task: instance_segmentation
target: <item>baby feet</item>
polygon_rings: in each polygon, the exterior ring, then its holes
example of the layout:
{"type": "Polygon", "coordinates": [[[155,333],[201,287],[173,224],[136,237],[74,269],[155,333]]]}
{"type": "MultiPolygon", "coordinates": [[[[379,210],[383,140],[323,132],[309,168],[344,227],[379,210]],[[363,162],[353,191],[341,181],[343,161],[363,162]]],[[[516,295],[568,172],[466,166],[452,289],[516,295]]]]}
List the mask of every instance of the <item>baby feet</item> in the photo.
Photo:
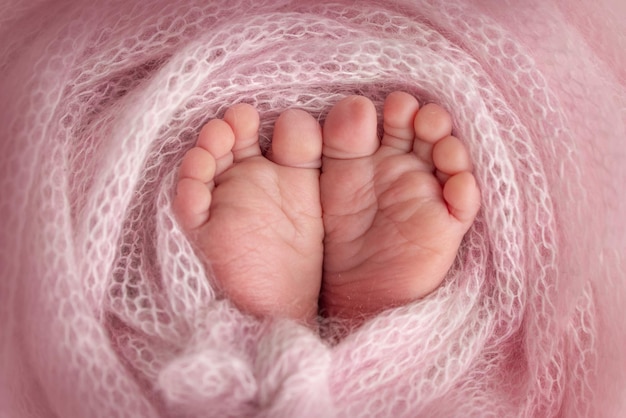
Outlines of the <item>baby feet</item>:
{"type": "Polygon", "coordinates": [[[389,95],[384,108],[384,134],[381,142],[377,137],[375,108],[367,98],[355,96],[344,99],[331,110],[325,123],[323,135],[317,122],[305,112],[294,110],[284,112],[276,122],[270,154],[262,157],[258,142],[259,114],[249,105],[237,105],[228,110],[223,120],[212,120],[201,131],[196,146],[187,153],[181,165],[174,209],[181,224],[206,257],[218,281],[216,285],[241,309],[256,315],[283,316],[310,322],[318,312],[318,298],[328,315],[349,319],[363,317],[425,296],[440,284],[453,261],[463,236],[473,221],[479,207],[479,192],[472,175],[469,157],[461,142],[451,135],[451,120],[447,112],[437,105],[427,105],[418,111],[418,102],[406,93],[396,92],[389,95]]]}
{"type": "Polygon", "coordinates": [[[174,209],[182,226],[206,258],[217,280],[216,286],[242,310],[260,316],[277,316],[293,318],[309,322],[316,318],[322,270],[323,242],[324,235],[319,195],[319,168],[321,164],[322,139],[320,126],[314,118],[303,111],[293,110],[284,112],[276,122],[269,159],[262,156],[258,140],[259,115],[251,105],[240,104],[232,107],[227,111],[223,120],[212,120],[203,127],[195,147],[188,151],[181,164],[174,209]]]}

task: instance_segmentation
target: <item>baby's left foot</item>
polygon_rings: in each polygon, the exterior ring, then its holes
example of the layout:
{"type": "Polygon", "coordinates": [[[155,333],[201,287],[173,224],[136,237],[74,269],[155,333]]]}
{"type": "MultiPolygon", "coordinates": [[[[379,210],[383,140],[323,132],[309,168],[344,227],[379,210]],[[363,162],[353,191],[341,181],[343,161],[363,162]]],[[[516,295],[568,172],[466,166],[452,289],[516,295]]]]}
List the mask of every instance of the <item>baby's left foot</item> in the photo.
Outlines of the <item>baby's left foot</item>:
{"type": "Polygon", "coordinates": [[[469,155],[460,141],[451,134],[451,117],[443,108],[433,104],[419,109],[417,100],[406,93],[394,92],[386,99],[384,110],[384,134],[381,142],[377,136],[377,115],[372,101],[356,95],[343,100],[332,109],[325,122],[321,185],[321,199],[325,230],[324,271],[321,302],[328,315],[346,318],[358,318],[423,297],[439,286],[454,260],[461,240],[473,221],[479,208],[479,192],[471,170],[469,155]]]}

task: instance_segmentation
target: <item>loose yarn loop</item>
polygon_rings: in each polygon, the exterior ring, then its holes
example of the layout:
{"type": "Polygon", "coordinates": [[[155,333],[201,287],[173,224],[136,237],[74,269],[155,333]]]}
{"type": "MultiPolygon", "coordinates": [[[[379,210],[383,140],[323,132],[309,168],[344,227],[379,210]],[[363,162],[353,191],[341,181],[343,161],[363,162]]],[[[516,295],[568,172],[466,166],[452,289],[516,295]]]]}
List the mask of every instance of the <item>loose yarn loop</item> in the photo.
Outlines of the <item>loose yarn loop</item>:
{"type": "Polygon", "coordinates": [[[181,0],[104,2],[4,0],[0,20],[0,165],[2,241],[0,245],[0,417],[54,417],[282,417],[617,416],[626,411],[626,335],[621,310],[625,302],[626,207],[623,139],[626,134],[626,37],[619,2],[535,1],[507,5],[487,0],[362,2],[232,1],[181,0]],[[380,107],[386,95],[396,89],[408,91],[424,102],[437,101],[452,113],[455,133],[469,148],[482,194],[482,210],[443,286],[423,300],[385,312],[340,340],[332,323],[324,324],[322,337],[292,322],[251,319],[214,294],[211,278],[174,219],[170,208],[178,164],[205,121],[222,115],[228,106],[245,100],[261,110],[263,147],[269,144],[273,122],[282,110],[297,106],[321,119],[343,95],[366,94],[380,107]]]}

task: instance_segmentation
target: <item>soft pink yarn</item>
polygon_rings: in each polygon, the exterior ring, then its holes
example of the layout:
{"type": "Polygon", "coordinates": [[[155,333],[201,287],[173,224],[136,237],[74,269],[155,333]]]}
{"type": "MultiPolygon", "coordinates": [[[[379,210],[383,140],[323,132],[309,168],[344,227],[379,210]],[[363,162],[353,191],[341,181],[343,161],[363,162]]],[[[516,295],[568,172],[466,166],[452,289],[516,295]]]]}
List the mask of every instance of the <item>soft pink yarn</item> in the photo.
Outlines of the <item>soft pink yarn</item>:
{"type": "Polygon", "coordinates": [[[354,1],[190,0],[141,1],[1,0],[0,5],[0,401],[0,417],[387,417],[552,417],[614,417],[626,415],[626,333],[625,329],[626,179],[626,11],[622,0],[497,1],[493,0],[354,1]],[[442,288],[424,299],[382,314],[338,342],[333,336],[333,323],[324,325],[322,336],[291,322],[255,320],[237,311],[229,302],[216,298],[203,266],[173,219],[170,206],[177,164],[203,123],[239,100],[255,104],[263,114],[263,139],[270,141],[272,123],[279,111],[295,105],[323,118],[330,106],[346,94],[359,92],[378,103],[395,88],[447,107],[453,116],[456,133],[471,149],[484,206],[442,288]]]}

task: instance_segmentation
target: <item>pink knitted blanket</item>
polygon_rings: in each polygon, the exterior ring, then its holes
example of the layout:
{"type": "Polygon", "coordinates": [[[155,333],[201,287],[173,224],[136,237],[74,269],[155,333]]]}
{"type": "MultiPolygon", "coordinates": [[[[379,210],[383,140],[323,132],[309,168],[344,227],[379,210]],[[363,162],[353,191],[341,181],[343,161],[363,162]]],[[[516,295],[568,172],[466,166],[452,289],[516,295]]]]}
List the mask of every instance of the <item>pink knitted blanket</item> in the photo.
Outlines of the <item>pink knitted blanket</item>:
{"type": "Polygon", "coordinates": [[[626,151],[626,6],[622,0],[468,0],[324,1],[270,0],[158,0],[152,1],[0,0],[0,417],[523,417],[617,417],[626,415],[626,219],[626,151]],[[292,322],[251,319],[215,295],[205,269],[172,216],[171,203],[177,165],[204,123],[240,100],[257,105],[263,119],[262,136],[267,146],[276,115],[288,106],[305,109],[322,120],[331,105],[346,94],[361,93],[380,105],[386,94],[398,88],[413,93],[422,101],[440,102],[453,116],[455,133],[469,148],[482,192],[482,211],[464,241],[457,260],[440,290],[412,304],[385,312],[340,340],[331,322],[323,324],[321,335],[292,322]]]}

